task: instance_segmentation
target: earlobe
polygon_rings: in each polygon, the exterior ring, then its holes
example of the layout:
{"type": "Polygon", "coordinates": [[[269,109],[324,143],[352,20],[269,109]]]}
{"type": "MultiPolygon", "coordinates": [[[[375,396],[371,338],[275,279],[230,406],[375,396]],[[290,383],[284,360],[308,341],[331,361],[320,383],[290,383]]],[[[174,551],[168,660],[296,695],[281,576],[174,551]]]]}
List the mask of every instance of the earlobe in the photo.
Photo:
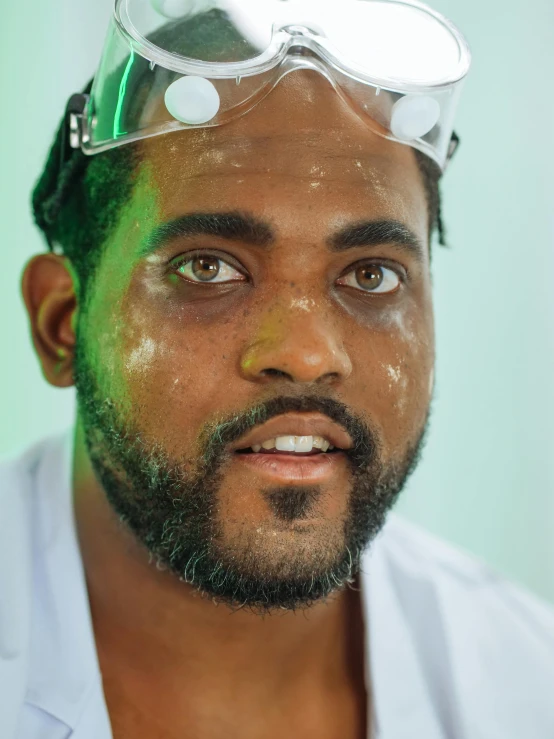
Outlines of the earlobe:
{"type": "Polygon", "coordinates": [[[73,364],[75,344],[75,319],[77,308],[77,300],[74,279],[66,257],[53,254],[42,254],[32,258],[25,267],[22,279],[22,294],[28,312],[34,346],[39,358],[45,379],[53,386],[62,388],[73,386],[73,364]]]}

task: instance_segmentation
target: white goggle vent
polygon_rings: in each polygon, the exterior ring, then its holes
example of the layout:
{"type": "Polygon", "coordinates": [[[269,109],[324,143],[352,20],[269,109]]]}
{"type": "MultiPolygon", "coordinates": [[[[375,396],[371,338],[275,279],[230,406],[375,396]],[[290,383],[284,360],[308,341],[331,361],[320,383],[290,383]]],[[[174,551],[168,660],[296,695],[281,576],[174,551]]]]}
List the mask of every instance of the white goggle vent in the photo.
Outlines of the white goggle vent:
{"type": "Polygon", "coordinates": [[[439,102],[430,96],[407,95],[396,102],[393,108],[391,122],[391,131],[395,137],[402,141],[413,141],[427,135],[436,125],[439,121],[441,116],[441,110],[439,102]]]}
{"type": "Polygon", "coordinates": [[[218,114],[221,104],[219,93],[211,81],[202,77],[194,76],[185,76],[174,82],[167,90],[165,96],[165,103],[168,111],[176,120],[189,125],[201,125],[210,121],[218,114]]]}
{"type": "Polygon", "coordinates": [[[214,4],[208,0],[151,0],[152,7],[161,15],[169,19],[176,19],[181,18],[187,15],[192,14],[206,10],[214,4]]]}

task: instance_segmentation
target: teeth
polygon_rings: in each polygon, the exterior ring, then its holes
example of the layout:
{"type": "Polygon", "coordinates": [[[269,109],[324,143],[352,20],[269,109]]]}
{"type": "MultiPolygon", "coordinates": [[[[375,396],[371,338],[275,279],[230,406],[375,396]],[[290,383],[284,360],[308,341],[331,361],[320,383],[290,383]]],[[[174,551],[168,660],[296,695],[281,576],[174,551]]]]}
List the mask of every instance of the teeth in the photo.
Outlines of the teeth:
{"type": "Polygon", "coordinates": [[[300,453],[312,452],[314,440],[312,436],[300,436],[298,437],[294,437],[294,451],[300,453]]]}
{"type": "Polygon", "coordinates": [[[284,451],[302,453],[310,452],[314,449],[320,449],[323,453],[335,448],[321,436],[297,436],[287,435],[268,440],[259,445],[254,445],[250,448],[257,454],[263,449],[268,450],[276,449],[280,451],[284,451]]]}
{"type": "Polygon", "coordinates": [[[295,446],[295,441],[297,437],[293,436],[283,436],[281,437],[277,437],[275,441],[275,446],[277,450],[281,451],[285,451],[292,452],[296,451],[295,446]]]}

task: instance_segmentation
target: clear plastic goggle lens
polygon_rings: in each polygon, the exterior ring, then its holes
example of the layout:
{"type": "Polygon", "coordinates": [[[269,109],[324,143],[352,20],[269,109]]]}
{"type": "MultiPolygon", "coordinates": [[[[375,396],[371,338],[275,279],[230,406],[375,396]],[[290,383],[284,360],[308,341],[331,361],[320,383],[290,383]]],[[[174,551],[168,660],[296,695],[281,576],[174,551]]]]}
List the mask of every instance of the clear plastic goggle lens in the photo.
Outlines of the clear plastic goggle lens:
{"type": "Polygon", "coordinates": [[[273,43],[278,50],[284,40],[278,38],[280,29],[298,28],[312,30],[327,48],[332,49],[348,65],[361,70],[371,70],[377,77],[421,84],[432,84],[454,77],[459,69],[462,52],[459,42],[450,27],[439,21],[426,7],[387,0],[359,0],[347,3],[327,3],[321,0],[170,0],[124,0],[127,21],[139,36],[147,38],[170,20],[188,21],[196,33],[176,39],[172,47],[164,50],[196,61],[236,63],[254,59],[267,53],[273,43]],[[223,17],[244,42],[236,40],[224,51],[210,44],[210,27],[216,17],[223,17]],[[203,48],[198,48],[197,33],[207,38],[203,48]]]}
{"type": "Polygon", "coordinates": [[[444,168],[453,129],[454,114],[471,58],[464,37],[446,19],[415,0],[342,0],[340,4],[315,0],[116,0],[114,16],[82,127],[81,148],[90,155],[132,141],[189,127],[223,125],[250,111],[290,72],[307,68],[322,72],[336,89],[381,135],[419,148],[444,168]]]}

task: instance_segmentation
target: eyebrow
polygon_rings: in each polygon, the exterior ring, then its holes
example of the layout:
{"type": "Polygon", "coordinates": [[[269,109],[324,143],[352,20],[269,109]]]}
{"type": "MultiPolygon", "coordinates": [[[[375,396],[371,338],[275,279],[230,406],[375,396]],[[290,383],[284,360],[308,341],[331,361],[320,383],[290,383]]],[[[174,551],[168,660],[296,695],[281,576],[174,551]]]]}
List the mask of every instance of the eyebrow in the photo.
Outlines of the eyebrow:
{"type": "MultiPolygon", "coordinates": [[[[181,216],[155,228],[147,238],[140,252],[140,257],[145,257],[159,250],[175,239],[201,235],[213,236],[232,241],[238,241],[262,248],[272,247],[276,241],[276,232],[270,224],[260,220],[247,213],[231,212],[229,213],[194,213],[181,216]]],[[[347,226],[329,238],[327,244],[332,252],[342,252],[352,248],[389,245],[416,257],[420,262],[424,260],[425,247],[416,234],[404,224],[397,220],[382,220],[364,221],[347,226]]]]}
{"type": "Polygon", "coordinates": [[[239,241],[256,246],[267,247],[273,244],[275,240],[275,235],[272,227],[248,214],[236,213],[194,213],[181,216],[169,222],[156,227],[147,238],[141,251],[140,257],[146,256],[160,249],[175,239],[201,235],[215,236],[223,239],[239,241]]]}
{"type": "Polygon", "coordinates": [[[347,227],[332,237],[329,243],[333,251],[342,251],[352,248],[363,246],[373,246],[390,245],[418,259],[423,262],[426,250],[423,243],[417,235],[403,223],[393,220],[377,220],[361,222],[347,227]]]}

